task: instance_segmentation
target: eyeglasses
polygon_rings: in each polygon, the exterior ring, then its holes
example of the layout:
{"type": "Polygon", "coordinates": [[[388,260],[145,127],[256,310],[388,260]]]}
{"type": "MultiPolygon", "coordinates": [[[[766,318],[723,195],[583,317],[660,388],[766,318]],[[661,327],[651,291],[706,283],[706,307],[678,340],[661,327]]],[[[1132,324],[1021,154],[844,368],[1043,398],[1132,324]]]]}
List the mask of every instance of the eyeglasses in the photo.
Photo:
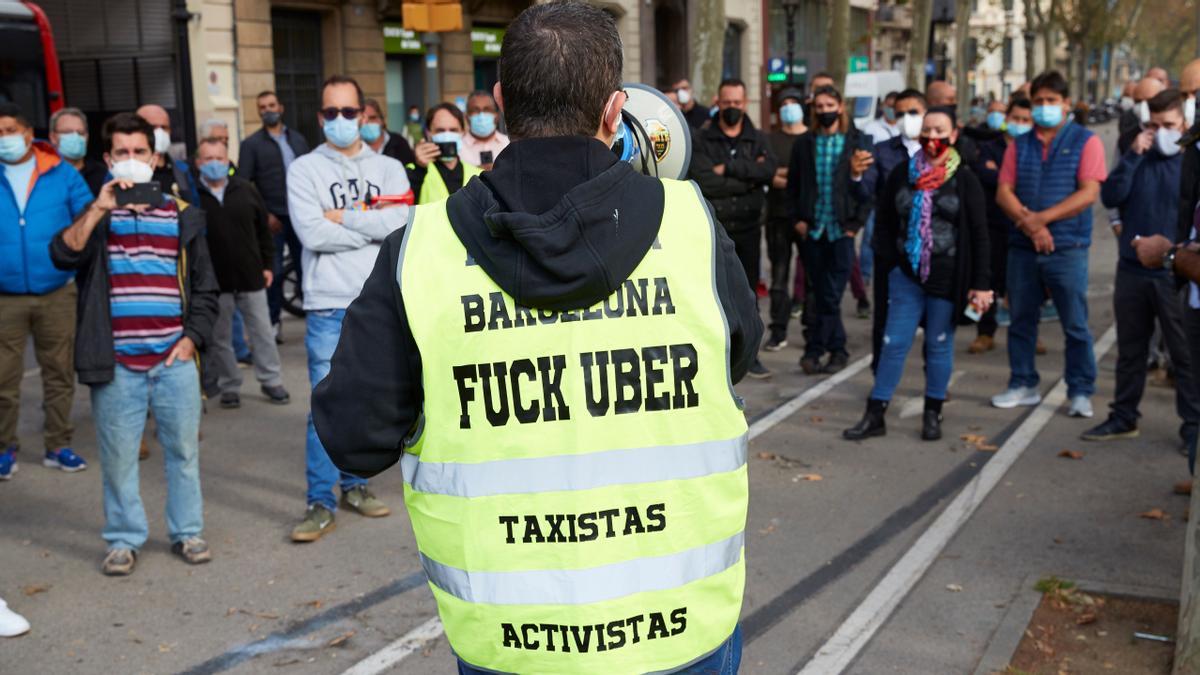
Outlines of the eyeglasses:
{"type": "Polygon", "coordinates": [[[340,115],[347,120],[352,120],[356,119],[361,110],[360,108],[348,107],[337,108],[336,106],[320,109],[320,113],[326,121],[333,121],[340,115]]]}

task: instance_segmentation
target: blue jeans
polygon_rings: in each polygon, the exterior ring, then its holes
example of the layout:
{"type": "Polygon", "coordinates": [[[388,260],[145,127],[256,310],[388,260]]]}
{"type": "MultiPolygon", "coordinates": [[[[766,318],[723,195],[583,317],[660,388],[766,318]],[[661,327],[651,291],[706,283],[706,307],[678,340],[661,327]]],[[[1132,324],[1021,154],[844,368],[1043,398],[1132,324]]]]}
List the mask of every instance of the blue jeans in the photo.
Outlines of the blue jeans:
{"type": "Polygon", "coordinates": [[[1040,382],[1035,363],[1035,353],[1041,307],[1044,299],[1044,288],[1048,289],[1059,316],[1065,337],[1065,379],[1069,397],[1092,395],[1095,390],[1096,368],[1092,338],[1088,325],[1087,285],[1088,281],[1088,248],[1058,249],[1047,256],[1027,249],[1012,247],[1008,255],[1007,283],[1011,321],[1008,331],[1008,353],[1011,373],[1009,387],[1036,387],[1040,382]]]}
{"type": "Polygon", "coordinates": [[[245,337],[245,329],[244,320],[240,310],[235,307],[232,317],[232,344],[236,359],[241,360],[245,360],[251,356],[251,351],[245,337]]]}
{"type": "MultiPolygon", "coordinates": [[[[731,637],[714,652],[702,660],[676,672],[682,675],[736,675],[739,669],[742,652],[742,632],[739,624],[731,637]]],[[[458,671],[460,675],[490,675],[493,671],[484,671],[458,660],[458,671]]]]}
{"type": "Polygon", "coordinates": [[[925,322],[925,349],[926,397],[939,400],[945,400],[953,366],[954,329],[956,325],[954,304],[951,300],[927,295],[919,284],[897,267],[888,274],[889,291],[886,327],[874,387],[869,397],[875,400],[890,401],[902,377],[906,358],[911,348],[917,328],[923,317],[925,322]]]}
{"type": "MultiPolygon", "coordinates": [[[[329,457],[316,433],[310,410],[307,420],[306,457],[307,505],[319,504],[332,511],[336,511],[337,501],[334,494],[334,483],[339,483],[343,492],[355,487],[367,484],[367,480],[338,470],[329,457]]],[[[308,367],[311,387],[315,387],[329,372],[331,359],[337,345],[345,310],[314,310],[306,313],[306,330],[305,341],[308,357],[308,367]]]]}
{"type": "Polygon", "coordinates": [[[110,548],[141,549],[148,536],[148,524],[139,491],[139,448],[149,412],[153,411],[157,438],[163,449],[167,484],[166,525],[172,543],[200,535],[203,528],[202,501],[198,460],[201,407],[199,378],[196,364],[191,361],[177,361],[168,368],[164,362],[145,372],[134,371],[117,364],[112,382],[91,387],[91,405],[99,444],[103,487],[105,522],[103,537],[110,548]]]}
{"type": "Polygon", "coordinates": [[[873,209],[865,222],[859,256],[860,272],[864,282],[869,281],[873,272],[874,252],[872,240],[873,240],[875,228],[875,213],[873,209]]]}

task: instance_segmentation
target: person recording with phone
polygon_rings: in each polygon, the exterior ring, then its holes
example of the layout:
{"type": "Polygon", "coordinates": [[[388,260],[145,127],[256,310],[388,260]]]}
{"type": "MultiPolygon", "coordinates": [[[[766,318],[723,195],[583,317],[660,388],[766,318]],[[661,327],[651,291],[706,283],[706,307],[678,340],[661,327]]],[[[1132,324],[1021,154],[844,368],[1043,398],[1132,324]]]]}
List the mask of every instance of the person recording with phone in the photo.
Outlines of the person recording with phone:
{"type": "Polygon", "coordinates": [[[425,140],[417,144],[415,150],[416,160],[414,170],[410,171],[414,193],[418,195],[417,204],[426,204],[443,200],[455,193],[482,171],[478,166],[463,161],[459,154],[462,149],[465,120],[462,112],[453,104],[441,103],[429,110],[426,116],[425,140]]]}
{"type": "Polygon", "coordinates": [[[105,184],[89,207],[50,242],[50,256],[56,268],[75,271],[78,293],[74,364],[80,383],[91,386],[91,406],[98,439],[104,490],[105,538],[108,549],[101,568],[105,575],[122,576],[132,573],[138,553],[148,538],[148,526],[139,491],[138,464],[139,446],[149,411],[153,412],[166,461],[167,495],[166,521],[172,552],[191,564],[209,562],[212,553],[202,537],[203,511],[198,462],[201,407],[197,352],[209,343],[218,311],[219,286],[208,251],[204,213],[165,193],[154,181],[154,126],[134,113],[120,113],[106,121],[101,132],[104,157],[114,178],[105,184]]]}
{"type": "Polygon", "coordinates": [[[848,441],[886,435],[885,413],[901,377],[918,327],[924,322],[926,387],[921,439],[941,439],[942,408],[953,368],[954,332],[960,314],[977,321],[994,300],[990,282],[989,242],[985,196],[980,182],[953,147],[959,134],[953,107],[932,108],[925,114],[920,138],[921,148],[904,167],[891,172],[878,205],[876,238],[879,243],[877,253],[890,269],[888,284],[888,314],[875,381],[862,421],[842,434],[848,441]]]}
{"type": "Polygon", "coordinates": [[[464,135],[460,155],[463,161],[486,170],[492,169],[495,159],[510,143],[508,136],[498,130],[500,118],[498,107],[492,95],[486,91],[476,90],[468,96],[466,113],[468,133],[464,135]]]}

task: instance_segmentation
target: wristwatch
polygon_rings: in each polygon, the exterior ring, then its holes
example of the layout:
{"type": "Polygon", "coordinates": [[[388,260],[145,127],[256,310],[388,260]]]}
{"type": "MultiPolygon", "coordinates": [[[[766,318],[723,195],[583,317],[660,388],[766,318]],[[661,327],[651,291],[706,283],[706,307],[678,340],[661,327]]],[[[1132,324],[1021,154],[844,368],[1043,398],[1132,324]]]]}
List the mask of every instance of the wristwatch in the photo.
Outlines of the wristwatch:
{"type": "Polygon", "coordinates": [[[1173,274],[1174,270],[1173,268],[1176,256],[1180,246],[1177,244],[1169,248],[1163,256],[1162,263],[1162,267],[1169,273],[1173,274]]]}

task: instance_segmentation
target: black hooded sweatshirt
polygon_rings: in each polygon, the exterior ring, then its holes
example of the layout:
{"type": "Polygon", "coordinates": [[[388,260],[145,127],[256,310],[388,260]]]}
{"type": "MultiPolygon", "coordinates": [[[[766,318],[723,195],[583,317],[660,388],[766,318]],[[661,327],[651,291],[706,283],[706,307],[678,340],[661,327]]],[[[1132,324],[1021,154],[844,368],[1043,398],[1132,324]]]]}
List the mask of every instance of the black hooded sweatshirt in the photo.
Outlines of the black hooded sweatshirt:
{"type": "MultiPolygon", "coordinates": [[[[557,137],[516,141],[499,154],[493,168],[449,198],[447,206],[454,229],[470,255],[498,285],[523,306],[560,311],[585,308],[609,296],[629,277],[656,239],[665,205],[661,182],[641,175],[597,140],[584,137],[557,137]],[[613,209],[623,214],[618,227],[614,226],[613,209]]],[[[359,297],[348,307],[329,375],[316,387],[311,404],[315,427],[330,458],[339,469],[364,477],[376,475],[400,460],[403,440],[416,425],[423,403],[420,356],[406,318],[403,296],[394,279],[404,229],[388,236],[359,297]]],[[[732,380],[739,381],[753,361],[763,330],[754,299],[729,237],[718,227],[717,291],[729,324],[732,380]]]]}

